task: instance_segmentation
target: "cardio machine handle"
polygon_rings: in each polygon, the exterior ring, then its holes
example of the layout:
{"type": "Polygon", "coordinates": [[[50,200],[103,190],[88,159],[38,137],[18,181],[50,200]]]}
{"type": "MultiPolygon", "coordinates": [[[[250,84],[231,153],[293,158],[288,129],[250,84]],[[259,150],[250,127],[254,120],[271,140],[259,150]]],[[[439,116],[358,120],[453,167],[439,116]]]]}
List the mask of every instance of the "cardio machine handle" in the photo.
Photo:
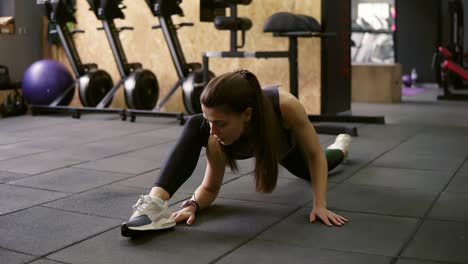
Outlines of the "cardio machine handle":
{"type": "Polygon", "coordinates": [[[81,33],[85,33],[85,31],[83,30],[77,29],[74,29],[70,30],[71,35],[72,34],[81,33]]]}
{"type": "MultiPolygon", "coordinates": [[[[190,22],[182,22],[184,23],[176,24],[175,27],[176,30],[181,28],[185,26],[194,26],[194,23],[190,22]]],[[[161,27],[161,25],[156,25],[152,26],[152,29],[160,29],[161,27]]]]}
{"type": "MultiPolygon", "coordinates": [[[[129,26],[125,26],[121,27],[117,30],[120,32],[126,30],[134,30],[134,28],[129,26]]],[[[104,28],[102,27],[98,27],[97,30],[104,30],[104,28]]]]}
{"type": "Polygon", "coordinates": [[[120,27],[119,30],[119,31],[130,30],[134,30],[134,28],[130,26],[122,26],[124,27],[120,27]]]}
{"type": "Polygon", "coordinates": [[[179,24],[178,23],[179,28],[185,26],[194,26],[194,23],[190,22],[184,22],[179,24]]]}

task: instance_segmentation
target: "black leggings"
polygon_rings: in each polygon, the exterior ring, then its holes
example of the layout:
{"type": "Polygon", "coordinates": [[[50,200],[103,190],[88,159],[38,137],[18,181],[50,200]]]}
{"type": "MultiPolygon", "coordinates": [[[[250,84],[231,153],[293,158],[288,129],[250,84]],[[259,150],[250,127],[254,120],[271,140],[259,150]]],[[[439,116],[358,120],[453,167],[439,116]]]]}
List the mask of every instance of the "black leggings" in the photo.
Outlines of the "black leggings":
{"type": "MultiPolygon", "coordinates": [[[[197,164],[202,147],[206,147],[210,133],[209,128],[204,121],[203,114],[198,114],[189,118],[185,124],[183,131],[176,144],[164,161],[160,171],[160,175],[156,179],[154,186],[160,187],[167,191],[172,196],[180,187],[192,174],[197,164]]],[[[279,163],[294,175],[300,178],[310,181],[310,174],[306,157],[301,148],[296,144],[279,163]]],[[[329,171],[339,165],[342,161],[344,156],[341,150],[325,150],[326,157],[329,171]]]]}

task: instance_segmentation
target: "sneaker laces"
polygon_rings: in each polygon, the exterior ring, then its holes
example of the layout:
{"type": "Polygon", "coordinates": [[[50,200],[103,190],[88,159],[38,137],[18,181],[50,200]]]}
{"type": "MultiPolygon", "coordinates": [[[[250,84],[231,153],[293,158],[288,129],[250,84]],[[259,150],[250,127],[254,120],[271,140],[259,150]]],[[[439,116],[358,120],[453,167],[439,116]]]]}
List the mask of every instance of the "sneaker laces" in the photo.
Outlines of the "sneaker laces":
{"type": "Polygon", "coordinates": [[[145,201],[145,197],[144,195],[140,195],[138,200],[132,207],[134,210],[135,211],[137,210],[142,211],[147,208],[148,205],[155,202],[151,201],[145,201]]]}
{"type": "Polygon", "coordinates": [[[144,196],[142,195],[140,195],[138,201],[131,207],[134,209],[138,208],[138,207],[144,203],[144,196]]]}
{"type": "Polygon", "coordinates": [[[163,203],[153,200],[153,198],[149,196],[141,195],[140,196],[138,200],[132,207],[134,211],[133,212],[137,211],[142,212],[146,210],[155,210],[156,208],[156,211],[160,210],[167,206],[167,201],[164,201],[163,203]]]}

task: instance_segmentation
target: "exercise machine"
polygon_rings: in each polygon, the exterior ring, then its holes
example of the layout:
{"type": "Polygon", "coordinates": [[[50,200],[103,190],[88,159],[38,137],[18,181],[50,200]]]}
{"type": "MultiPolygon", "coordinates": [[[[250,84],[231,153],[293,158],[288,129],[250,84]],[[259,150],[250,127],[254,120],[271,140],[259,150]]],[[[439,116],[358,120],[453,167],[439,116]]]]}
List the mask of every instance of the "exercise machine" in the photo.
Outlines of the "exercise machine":
{"type": "MultiPolygon", "coordinates": [[[[146,0],[147,5],[154,16],[158,18],[159,24],[152,27],[152,29],[161,29],[171,56],[178,78],[169,91],[158,103],[152,111],[135,111],[131,109],[128,110],[131,120],[135,120],[135,115],[150,115],[157,114],[175,92],[182,87],[183,102],[186,110],[189,115],[201,112],[201,108],[199,98],[204,86],[203,79],[203,74],[200,63],[187,63],[183,51],[182,46],[178,37],[177,31],[183,27],[193,26],[193,23],[185,22],[178,24],[173,24],[172,15],[184,16],[183,10],[180,7],[182,0],[146,0]]],[[[213,73],[209,73],[209,79],[215,76],[213,73]]]]}
{"type": "Polygon", "coordinates": [[[444,60],[441,66],[441,79],[443,91],[443,95],[438,96],[438,99],[443,100],[468,100],[468,90],[464,89],[460,89],[460,85],[464,82],[468,81],[468,69],[462,67],[451,60],[444,60]]]}
{"type": "Polygon", "coordinates": [[[467,55],[464,51],[464,10],[462,1],[458,0],[448,1],[447,5],[449,25],[448,31],[449,35],[448,43],[446,45],[438,47],[436,52],[433,57],[432,67],[435,72],[437,81],[442,90],[442,95],[437,96],[439,100],[468,100],[468,82],[468,70],[464,67],[464,62],[467,55]]]}
{"type": "Polygon", "coordinates": [[[251,29],[252,23],[249,18],[237,16],[237,5],[250,5],[253,0],[201,0],[200,9],[200,20],[203,22],[213,22],[217,30],[226,30],[230,32],[230,46],[229,51],[208,51],[203,53],[203,66],[204,78],[208,78],[209,64],[209,58],[215,57],[226,58],[287,58],[289,61],[290,83],[290,93],[298,97],[298,50],[297,41],[298,37],[323,37],[332,35],[334,34],[323,34],[319,32],[320,29],[317,21],[310,17],[303,16],[300,18],[293,14],[284,12],[277,13],[270,17],[266,23],[264,29],[265,32],[273,32],[278,29],[282,31],[276,33],[276,36],[285,36],[289,38],[289,49],[286,51],[257,51],[253,52],[241,51],[239,49],[245,47],[246,37],[246,32],[251,29]],[[289,22],[284,30],[280,29],[282,25],[277,21],[282,19],[289,22]],[[230,8],[230,17],[226,16],[226,8],[230,8]],[[240,31],[241,35],[240,44],[238,38],[238,33],[240,31]],[[304,19],[305,23],[299,23],[300,19],[304,19]],[[299,26],[302,30],[297,30],[294,26],[299,26]],[[291,28],[291,32],[286,31],[291,28]]]}
{"type": "Polygon", "coordinates": [[[108,113],[117,113],[121,115],[122,119],[126,119],[125,110],[121,108],[106,108],[111,104],[112,96],[108,96],[114,85],[111,76],[105,71],[98,68],[97,64],[93,63],[83,64],[80,57],[73,39],[73,34],[85,32],[77,29],[70,30],[68,26],[69,23],[77,24],[77,22],[73,14],[74,10],[66,4],[64,0],[37,0],[37,4],[44,5],[46,13],[48,19],[52,30],[54,30],[58,36],[63,47],[75,76],[75,80],[72,85],[65,90],[61,95],[56,98],[48,105],[32,105],[31,108],[33,114],[60,112],[71,112],[74,118],[80,118],[81,113],[98,111],[108,113]],[[76,85],[78,85],[80,102],[84,107],[74,107],[63,105],[69,103],[73,97],[76,85]]]}
{"type": "MultiPolygon", "coordinates": [[[[157,105],[159,94],[159,85],[156,75],[148,69],[143,69],[142,63],[128,63],[121,41],[119,37],[119,33],[124,30],[133,30],[133,27],[122,27],[118,29],[113,21],[116,19],[124,19],[125,15],[122,11],[125,7],[122,0],[88,0],[91,9],[99,20],[101,20],[110,46],[121,78],[118,84],[123,84],[124,88],[125,101],[128,107],[127,112],[130,116],[130,121],[135,121],[136,115],[139,114],[143,115],[150,114],[154,116],[175,118],[183,123],[184,117],[183,113],[172,113],[159,111],[161,105],[157,105]]],[[[118,87],[114,87],[110,94],[114,94],[118,87]]]]}
{"type": "MultiPolygon", "coordinates": [[[[204,81],[208,81],[209,63],[209,59],[214,57],[225,58],[287,58],[289,62],[289,81],[290,93],[297,97],[299,96],[298,81],[298,38],[315,38],[326,39],[337,38],[336,33],[323,31],[321,26],[317,20],[309,16],[295,14],[284,12],[276,13],[269,17],[264,26],[263,32],[272,33],[274,37],[287,37],[289,41],[289,49],[285,51],[258,51],[250,52],[238,50],[244,47],[246,32],[251,29],[252,23],[250,19],[237,16],[237,5],[250,5],[253,0],[201,0],[200,5],[200,20],[203,22],[213,22],[217,30],[226,30],[230,32],[230,47],[229,51],[208,51],[203,53],[203,63],[202,68],[204,75],[204,81]],[[229,9],[230,16],[226,16],[226,9],[229,9]],[[240,44],[238,38],[239,30],[241,34],[240,44]]],[[[309,115],[309,120],[315,122],[339,122],[372,123],[383,124],[385,122],[383,117],[375,117],[327,114],[325,115],[309,115]]],[[[357,135],[357,130],[355,127],[322,125],[316,125],[316,129],[320,133],[332,134],[345,133],[353,135],[357,135]]],[[[331,78],[326,71],[330,68],[327,62],[326,43],[322,43],[322,94],[323,99],[328,99],[328,91],[323,89],[330,85],[325,81],[331,78]]],[[[322,112],[326,112],[328,107],[325,102],[322,106],[322,112]]],[[[346,65],[348,74],[351,65],[346,65]]],[[[347,50],[349,60],[349,46],[347,50]]]]}

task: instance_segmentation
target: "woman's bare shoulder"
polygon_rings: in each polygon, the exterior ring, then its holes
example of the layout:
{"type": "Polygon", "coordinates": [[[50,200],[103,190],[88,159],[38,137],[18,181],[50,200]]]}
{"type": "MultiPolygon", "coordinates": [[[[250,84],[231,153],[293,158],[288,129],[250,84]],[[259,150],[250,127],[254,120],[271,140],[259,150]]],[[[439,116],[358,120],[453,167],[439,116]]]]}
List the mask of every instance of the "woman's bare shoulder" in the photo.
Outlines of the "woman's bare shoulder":
{"type": "Polygon", "coordinates": [[[294,96],[288,92],[279,90],[279,101],[281,113],[286,127],[290,128],[294,126],[297,122],[302,121],[303,117],[305,113],[305,109],[299,100],[294,96]]]}

